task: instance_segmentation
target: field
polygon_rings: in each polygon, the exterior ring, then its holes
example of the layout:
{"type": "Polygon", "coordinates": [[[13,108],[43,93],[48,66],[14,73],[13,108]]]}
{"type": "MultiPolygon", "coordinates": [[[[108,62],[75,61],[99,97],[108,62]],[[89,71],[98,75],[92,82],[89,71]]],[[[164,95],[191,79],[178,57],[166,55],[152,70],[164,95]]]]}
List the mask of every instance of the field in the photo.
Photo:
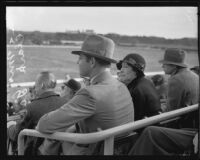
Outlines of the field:
{"type": "MultiPolygon", "coordinates": [[[[22,48],[24,56],[25,61],[26,71],[25,73],[18,71],[15,69],[13,79],[14,83],[21,82],[30,82],[35,81],[35,78],[38,73],[44,70],[48,70],[54,73],[57,79],[64,79],[65,74],[69,74],[71,77],[75,78],[79,77],[78,67],[76,63],[79,56],[72,55],[71,52],[73,50],[79,50],[81,47],[69,47],[71,46],[65,47],[60,47],[56,46],[56,47],[50,46],[52,47],[38,46],[23,46],[22,48]]],[[[160,49],[152,48],[136,47],[128,47],[116,46],[114,56],[114,58],[118,60],[122,58],[129,53],[139,53],[145,58],[147,63],[146,68],[146,72],[158,71],[162,71],[161,65],[157,61],[163,58],[164,50],[160,49]]],[[[22,55],[19,55],[19,48],[9,47],[7,49],[7,55],[10,51],[10,56],[14,54],[13,61],[12,65],[15,68],[19,67],[20,65],[24,63],[22,60],[22,55]]],[[[186,62],[190,68],[194,66],[199,65],[198,54],[194,50],[193,52],[189,52],[186,58],[186,62]]],[[[7,62],[7,80],[11,76],[10,69],[8,65],[8,60],[7,62]]],[[[111,70],[112,74],[116,74],[116,66],[112,64],[111,70]]]]}
{"type": "MultiPolygon", "coordinates": [[[[76,63],[79,56],[72,55],[71,52],[73,50],[78,50],[79,47],[43,47],[23,46],[24,56],[26,69],[26,73],[20,72],[16,70],[13,77],[14,82],[25,82],[34,81],[36,76],[39,72],[43,70],[47,70],[51,71],[55,74],[58,79],[63,79],[65,74],[69,74],[73,77],[79,77],[78,67],[76,63]]],[[[162,71],[161,65],[157,61],[163,58],[164,50],[158,49],[147,48],[131,47],[125,47],[117,46],[115,50],[114,58],[118,60],[123,58],[126,54],[131,53],[139,53],[145,58],[147,63],[146,68],[146,72],[157,71],[162,71]]],[[[197,65],[199,65],[198,56],[197,52],[190,52],[186,58],[186,63],[191,67],[197,65]]],[[[13,66],[16,68],[20,66],[24,62],[20,58],[22,57],[18,53],[19,49],[9,48],[8,49],[14,56],[15,54],[13,66]]],[[[116,72],[116,68],[113,64],[111,70],[114,75],[116,72]]],[[[9,67],[7,67],[7,77],[11,76],[9,72],[9,67]]]]}

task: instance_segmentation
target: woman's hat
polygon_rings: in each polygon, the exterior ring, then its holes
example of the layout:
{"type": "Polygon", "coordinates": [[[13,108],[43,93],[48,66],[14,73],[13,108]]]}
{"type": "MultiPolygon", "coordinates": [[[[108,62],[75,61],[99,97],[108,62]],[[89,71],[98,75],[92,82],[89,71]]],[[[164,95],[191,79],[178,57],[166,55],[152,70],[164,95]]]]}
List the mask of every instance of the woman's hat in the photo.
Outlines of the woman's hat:
{"type": "Polygon", "coordinates": [[[99,35],[93,34],[95,35],[89,35],[84,41],[82,45],[81,50],[77,51],[72,51],[72,54],[84,54],[90,56],[95,57],[108,62],[112,63],[116,63],[116,60],[113,59],[114,49],[115,45],[113,41],[110,39],[99,35]]]}
{"type": "Polygon", "coordinates": [[[144,71],[146,64],[145,59],[140,55],[135,53],[131,53],[124,57],[124,59],[119,61],[116,65],[118,70],[120,70],[122,67],[122,63],[125,62],[132,67],[138,71],[142,73],[144,73],[144,71]]]}
{"type": "Polygon", "coordinates": [[[64,85],[68,86],[68,87],[76,92],[77,91],[81,88],[81,84],[77,81],[73,79],[68,80],[70,81],[64,82],[64,85]]]}
{"type": "Polygon", "coordinates": [[[183,50],[178,49],[174,48],[168,48],[170,49],[166,49],[164,56],[164,59],[159,61],[160,63],[165,64],[171,64],[182,67],[187,67],[186,63],[185,65],[185,60],[186,52],[183,50]]]}

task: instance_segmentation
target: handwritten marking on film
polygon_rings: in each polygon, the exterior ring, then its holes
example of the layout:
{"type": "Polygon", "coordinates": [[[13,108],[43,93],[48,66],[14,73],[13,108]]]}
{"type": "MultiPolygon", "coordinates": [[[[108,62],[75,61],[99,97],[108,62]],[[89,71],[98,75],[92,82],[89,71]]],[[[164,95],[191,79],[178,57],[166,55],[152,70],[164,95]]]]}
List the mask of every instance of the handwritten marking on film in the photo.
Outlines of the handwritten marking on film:
{"type": "MultiPolygon", "coordinates": [[[[9,67],[10,71],[9,69],[10,76],[8,80],[8,83],[12,83],[14,82],[14,78],[15,70],[21,72],[25,73],[26,72],[25,59],[24,52],[22,44],[23,44],[24,38],[21,34],[18,34],[15,38],[11,37],[11,38],[9,42],[9,43],[14,45],[14,49],[19,49],[18,54],[20,56],[21,56],[20,58],[23,63],[18,67],[16,69],[14,65],[15,60],[14,58],[16,57],[12,52],[11,50],[9,51],[8,52],[7,58],[9,67]]],[[[23,97],[27,94],[28,90],[25,88],[21,90],[17,90],[12,96],[13,98],[18,100],[19,98],[23,97]]],[[[25,105],[26,105],[26,101],[24,98],[20,103],[20,104],[25,105]]],[[[13,31],[13,36],[14,34],[14,29],[13,31]]]]}

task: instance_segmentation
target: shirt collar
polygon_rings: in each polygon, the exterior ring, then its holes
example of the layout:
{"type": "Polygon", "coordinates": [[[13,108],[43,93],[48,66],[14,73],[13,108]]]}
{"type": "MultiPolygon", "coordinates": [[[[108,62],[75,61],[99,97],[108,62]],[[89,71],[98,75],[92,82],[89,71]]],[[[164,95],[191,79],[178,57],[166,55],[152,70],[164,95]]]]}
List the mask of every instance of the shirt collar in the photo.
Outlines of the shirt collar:
{"type": "Polygon", "coordinates": [[[110,71],[103,71],[97,74],[91,78],[90,83],[91,84],[93,85],[98,83],[102,81],[111,77],[112,77],[110,73],[108,72],[110,71]]]}

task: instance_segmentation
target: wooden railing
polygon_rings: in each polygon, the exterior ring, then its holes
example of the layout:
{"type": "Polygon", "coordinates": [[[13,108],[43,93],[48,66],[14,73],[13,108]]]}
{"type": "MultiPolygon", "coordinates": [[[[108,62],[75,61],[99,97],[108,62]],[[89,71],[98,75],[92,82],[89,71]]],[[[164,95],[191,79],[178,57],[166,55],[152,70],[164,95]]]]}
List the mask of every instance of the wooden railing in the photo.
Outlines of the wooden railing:
{"type": "Polygon", "coordinates": [[[105,130],[97,132],[84,134],[78,133],[58,132],[51,134],[43,134],[35,130],[29,129],[25,129],[21,131],[18,137],[18,155],[23,155],[24,153],[24,136],[44,137],[45,138],[54,139],[62,141],[66,141],[75,143],[80,144],[86,144],[95,143],[103,140],[104,142],[104,155],[112,155],[113,153],[114,137],[116,136],[127,132],[136,130],[151,125],[164,121],[171,119],[184,114],[190,113],[190,112],[198,110],[199,106],[199,104],[194,104],[196,105],[193,105],[176,110],[164,113],[144,119],[119,126],[105,130]]]}

